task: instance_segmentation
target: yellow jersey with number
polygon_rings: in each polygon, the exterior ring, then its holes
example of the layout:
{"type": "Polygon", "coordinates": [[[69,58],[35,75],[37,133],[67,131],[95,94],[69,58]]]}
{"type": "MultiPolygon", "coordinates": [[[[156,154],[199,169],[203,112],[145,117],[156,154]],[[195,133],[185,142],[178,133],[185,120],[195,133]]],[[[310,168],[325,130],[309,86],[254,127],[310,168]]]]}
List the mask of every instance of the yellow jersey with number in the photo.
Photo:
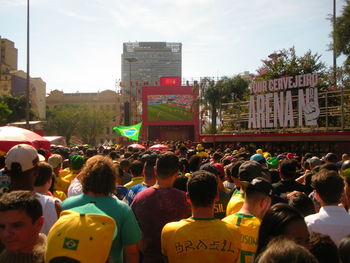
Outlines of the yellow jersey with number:
{"type": "Polygon", "coordinates": [[[177,222],[172,222],[165,225],[162,231],[161,240],[162,254],[167,257],[169,263],[188,263],[199,262],[203,263],[220,262],[238,262],[240,249],[240,233],[237,227],[226,223],[216,218],[207,219],[191,218],[181,220],[177,222]]]}
{"type": "Polygon", "coordinates": [[[237,212],[242,208],[244,201],[244,194],[239,191],[241,190],[236,189],[232,195],[227,205],[226,212],[226,216],[228,216],[237,212]]]}
{"type": "Polygon", "coordinates": [[[240,263],[248,263],[253,262],[253,258],[256,252],[258,244],[258,237],[261,220],[253,215],[243,214],[239,213],[235,213],[231,215],[226,217],[222,221],[238,227],[241,233],[241,242],[240,263]]]}

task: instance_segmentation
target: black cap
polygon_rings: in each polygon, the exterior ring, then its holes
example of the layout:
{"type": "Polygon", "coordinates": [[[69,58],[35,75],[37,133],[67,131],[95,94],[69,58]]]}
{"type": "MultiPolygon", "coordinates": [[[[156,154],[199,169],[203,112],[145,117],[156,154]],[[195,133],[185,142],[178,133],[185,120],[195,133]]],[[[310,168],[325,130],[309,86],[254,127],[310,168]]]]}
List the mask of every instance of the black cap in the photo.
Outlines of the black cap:
{"type": "Polygon", "coordinates": [[[273,189],[271,183],[269,182],[265,179],[261,177],[257,177],[251,181],[246,190],[247,192],[250,191],[257,191],[262,193],[270,197],[272,197],[273,193],[273,189]]]}
{"type": "Polygon", "coordinates": [[[258,162],[254,161],[245,161],[239,168],[239,178],[241,182],[251,182],[254,178],[259,177],[261,177],[265,175],[265,172],[262,166],[258,162]]]}

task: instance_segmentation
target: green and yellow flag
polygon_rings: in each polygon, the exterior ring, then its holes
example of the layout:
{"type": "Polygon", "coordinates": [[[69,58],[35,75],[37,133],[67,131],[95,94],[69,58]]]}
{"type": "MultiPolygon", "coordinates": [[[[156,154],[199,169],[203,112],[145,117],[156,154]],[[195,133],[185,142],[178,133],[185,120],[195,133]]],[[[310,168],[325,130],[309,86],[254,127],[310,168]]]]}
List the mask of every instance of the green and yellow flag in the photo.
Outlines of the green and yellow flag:
{"type": "Polygon", "coordinates": [[[122,136],[126,137],[135,141],[138,141],[138,139],[140,131],[142,124],[142,122],[131,126],[117,126],[112,129],[117,132],[122,136]]]}

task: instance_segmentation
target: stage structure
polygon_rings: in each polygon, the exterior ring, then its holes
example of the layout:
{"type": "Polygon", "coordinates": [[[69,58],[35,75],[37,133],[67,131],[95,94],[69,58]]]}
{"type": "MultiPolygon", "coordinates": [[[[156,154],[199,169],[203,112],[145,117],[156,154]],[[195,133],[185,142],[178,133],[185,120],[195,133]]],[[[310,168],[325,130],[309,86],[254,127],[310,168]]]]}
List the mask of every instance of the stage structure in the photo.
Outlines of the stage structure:
{"type": "Polygon", "coordinates": [[[159,82],[165,86],[148,86],[142,87],[142,140],[157,140],[161,141],[176,140],[180,140],[184,141],[188,140],[197,141],[199,140],[199,120],[198,107],[194,102],[198,97],[198,88],[197,90],[192,86],[181,86],[181,80],[177,77],[162,77],[159,82]]]}
{"type": "Polygon", "coordinates": [[[320,84],[320,77],[319,73],[313,73],[262,81],[252,82],[250,86],[250,96],[248,101],[229,103],[223,105],[222,120],[224,135],[201,135],[201,143],[225,143],[242,144],[266,148],[304,153],[309,151],[320,153],[329,151],[340,152],[349,152],[350,146],[350,90],[344,88],[344,92],[336,88],[326,88],[320,84]]]}

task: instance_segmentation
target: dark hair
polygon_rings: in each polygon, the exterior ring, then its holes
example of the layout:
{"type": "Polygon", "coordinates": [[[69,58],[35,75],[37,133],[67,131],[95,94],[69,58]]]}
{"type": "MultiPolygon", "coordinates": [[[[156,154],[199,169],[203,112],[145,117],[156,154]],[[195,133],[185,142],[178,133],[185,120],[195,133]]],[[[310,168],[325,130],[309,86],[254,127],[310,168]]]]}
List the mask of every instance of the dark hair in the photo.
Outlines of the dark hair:
{"type": "Polygon", "coordinates": [[[270,241],[265,251],[263,251],[256,261],[258,263],[281,263],[285,262],[292,263],[318,263],[317,259],[305,248],[297,244],[293,241],[289,239],[281,237],[277,237],[270,241]]]}
{"type": "Polygon", "coordinates": [[[189,164],[186,158],[180,158],[179,161],[179,171],[182,173],[188,173],[190,171],[189,168],[189,164]]]}
{"type": "Polygon", "coordinates": [[[239,178],[239,167],[245,162],[243,161],[239,161],[237,162],[232,166],[230,170],[231,170],[231,177],[238,178],[239,178]]]}
{"type": "Polygon", "coordinates": [[[311,182],[312,187],[315,189],[321,198],[324,203],[328,204],[337,204],[339,203],[344,190],[344,181],[342,177],[337,174],[337,172],[324,169],[322,170],[321,170],[312,177],[311,182]]]}
{"type": "Polygon", "coordinates": [[[4,212],[12,210],[18,210],[23,211],[32,219],[32,223],[35,223],[37,219],[43,215],[43,211],[40,202],[34,192],[28,191],[13,191],[8,193],[3,194],[0,199],[0,212],[4,212]]]}
{"type": "Polygon", "coordinates": [[[337,156],[335,155],[337,154],[331,153],[327,153],[325,157],[324,156],[324,160],[332,163],[336,163],[338,160],[337,156]]]}
{"type": "Polygon", "coordinates": [[[200,170],[193,173],[187,183],[187,191],[191,201],[194,206],[199,207],[207,207],[213,204],[215,198],[217,194],[217,177],[213,174],[206,171],[200,170]]]}
{"type": "Polygon", "coordinates": [[[168,151],[160,154],[156,163],[157,175],[158,177],[163,178],[167,178],[177,173],[178,171],[179,164],[179,160],[177,156],[173,153],[168,151]]]}
{"type": "Polygon", "coordinates": [[[190,150],[188,150],[187,153],[187,158],[189,161],[191,157],[195,155],[196,155],[196,151],[192,149],[190,150]]]}
{"type": "Polygon", "coordinates": [[[213,160],[215,161],[219,161],[222,157],[223,159],[223,154],[220,152],[215,152],[213,155],[213,160]]]}
{"type": "Polygon", "coordinates": [[[181,175],[177,177],[173,184],[173,187],[180,190],[185,192],[187,191],[187,187],[188,177],[184,175],[181,175]]]}
{"type": "Polygon", "coordinates": [[[90,158],[97,154],[97,153],[96,149],[90,148],[88,148],[85,152],[86,157],[89,158],[90,158]]]}
{"type": "Polygon", "coordinates": [[[211,173],[218,177],[220,175],[219,172],[213,164],[207,163],[203,165],[200,168],[200,170],[203,170],[211,173]]]}
{"type": "Polygon", "coordinates": [[[109,157],[113,160],[115,160],[119,158],[120,157],[117,153],[116,151],[112,151],[109,153],[109,157]]]}
{"type": "Polygon", "coordinates": [[[124,170],[125,168],[129,168],[130,166],[130,161],[126,159],[124,159],[120,161],[120,168],[124,170]]]}
{"type": "Polygon", "coordinates": [[[336,164],[330,163],[326,163],[321,165],[320,165],[319,169],[321,170],[324,169],[332,171],[334,171],[338,172],[338,166],[336,164]]]}
{"type": "Polygon", "coordinates": [[[153,165],[150,165],[146,162],[144,165],[144,175],[145,179],[153,179],[155,178],[154,167],[153,165]]]}
{"type": "Polygon", "coordinates": [[[130,169],[129,169],[132,174],[133,177],[137,177],[142,176],[143,168],[143,163],[140,161],[133,161],[130,166],[130,169]]]}
{"type": "Polygon", "coordinates": [[[199,169],[201,162],[201,157],[198,155],[192,155],[189,160],[189,169],[191,172],[195,172],[195,171],[199,170],[199,169]]]}
{"type": "Polygon", "coordinates": [[[339,253],[339,257],[340,257],[342,263],[350,263],[350,236],[347,236],[340,241],[339,246],[339,250],[338,248],[339,253]]]}
{"type": "Polygon", "coordinates": [[[280,165],[280,172],[283,178],[286,179],[293,179],[296,175],[296,165],[294,161],[292,160],[284,160],[280,165]]]}
{"type": "Polygon", "coordinates": [[[281,180],[280,175],[278,169],[275,169],[272,168],[268,169],[268,170],[271,176],[271,184],[273,184],[279,182],[281,180]]]}
{"type": "Polygon", "coordinates": [[[318,233],[311,233],[309,239],[309,251],[316,257],[319,262],[320,263],[328,263],[330,262],[335,263],[339,263],[338,249],[336,245],[328,235],[326,235],[318,233]]]}
{"type": "Polygon", "coordinates": [[[82,182],[83,192],[86,193],[90,191],[97,194],[101,194],[108,195],[115,190],[116,179],[118,175],[118,171],[112,160],[108,157],[99,155],[95,155],[97,156],[92,157],[87,161],[85,166],[79,174],[81,182],[82,182]]]}
{"type": "Polygon", "coordinates": [[[260,226],[259,233],[257,253],[258,255],[265,248],[268,242],[271,238],[279,236],[284,234],[287,226],[291,223],[300,220],[304,221],[303,216],[295,209],[286,204],[281,203],[277,203],[270,208],[263,218],[260,226]]]}
{"type": "Polygon", "coordinates": [[[46,162],[39,162],[38,167],[38,174],[36,177],[34,184],[34,186],[42,186],[48,182],[49,180],[53,178],[53,170],[51,166],[46,162]]]}
{"type": "Polygon", "coordinates": [[[307,216],[315,213],[315,207],[313,202],[305,193],[299,192],[295,194],[288,199],[288,203],[289,205],[297,210],[305,217],[307,216]]]}

